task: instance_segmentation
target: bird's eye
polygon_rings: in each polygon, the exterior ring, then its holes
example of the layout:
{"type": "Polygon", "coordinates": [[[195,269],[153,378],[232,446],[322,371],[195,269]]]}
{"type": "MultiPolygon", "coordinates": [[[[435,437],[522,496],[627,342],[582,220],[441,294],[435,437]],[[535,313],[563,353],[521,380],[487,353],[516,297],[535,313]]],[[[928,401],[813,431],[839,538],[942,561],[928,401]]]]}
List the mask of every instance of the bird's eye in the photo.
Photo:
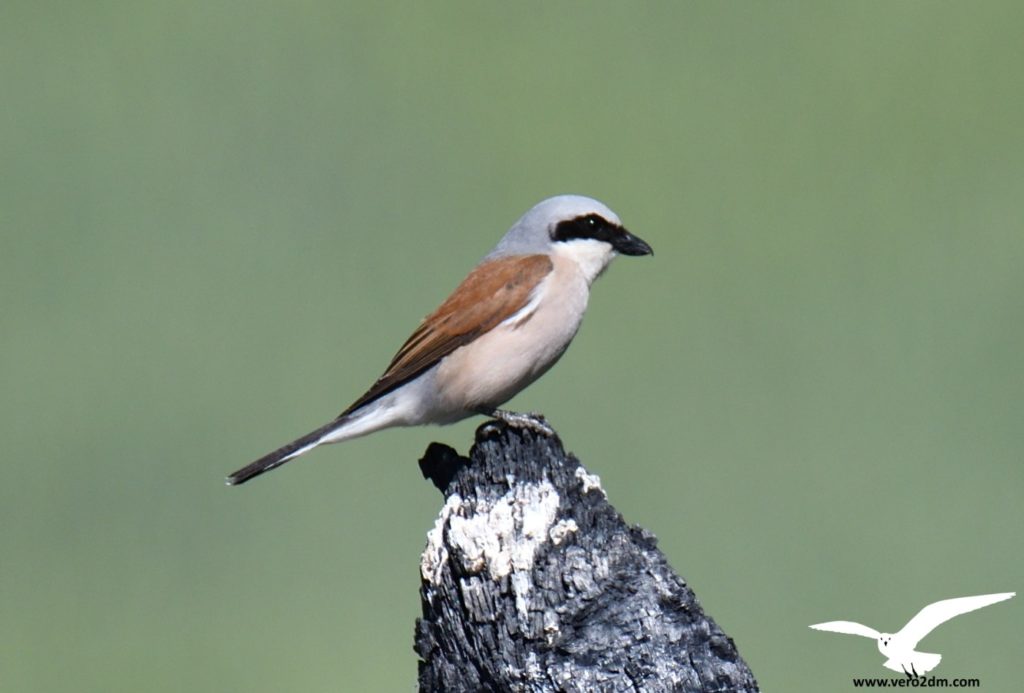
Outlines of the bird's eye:
{"type": "Polygon", "coordinates": [[[589,227],[594,228],[598,226],[598,219],[594,216],[589,216],[586,218],[586,222],[589,227]]]}

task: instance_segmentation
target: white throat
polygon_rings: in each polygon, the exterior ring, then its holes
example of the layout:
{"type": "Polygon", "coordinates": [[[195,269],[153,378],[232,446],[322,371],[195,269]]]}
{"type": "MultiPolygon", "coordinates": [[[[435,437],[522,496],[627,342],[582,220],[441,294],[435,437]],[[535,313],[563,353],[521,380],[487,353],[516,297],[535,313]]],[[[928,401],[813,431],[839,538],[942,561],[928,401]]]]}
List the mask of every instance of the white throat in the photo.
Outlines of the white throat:
{"type": "Polygon", "coordinates": [[[552,253],[575,263],[585,278],[589,285],[606,269],[609,264],[617,255],[609,243],[592,239],[576,239],[568,241],[553,243],[552,253]]]}

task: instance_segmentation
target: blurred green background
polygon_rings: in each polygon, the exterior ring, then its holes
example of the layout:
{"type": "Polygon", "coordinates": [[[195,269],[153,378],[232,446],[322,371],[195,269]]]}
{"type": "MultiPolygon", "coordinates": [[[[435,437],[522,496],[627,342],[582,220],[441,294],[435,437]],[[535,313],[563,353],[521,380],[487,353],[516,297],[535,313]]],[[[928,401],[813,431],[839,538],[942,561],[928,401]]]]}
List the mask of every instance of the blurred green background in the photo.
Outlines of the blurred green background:
{"type": "MultiPolygon", "coordinates": [[[[923,605],[943,598],[1024,588],[1024,87],[1024,4],[1007,3],[387,4],[204,2],[5,2],[0,12],[0,331],[4,476],[0,491],[0,688],[4,691],[400,691],[414,688],[419,553],[442,501],[414,463],[432,439],[467,450],[477,419],[448,428],[391,431],[328,449],[240,489],[225,488],[224,474],[332,417],[370,385],[402,340],[528,207],[553,193],[580,192],[603,200],[657,250],[654,259],[620,259],[596,286],[585,327],[560,365],[510,405],[544,411],[629,520],[655,531],[671,562],[738,646],[766,691],[849,690],[852,676],[886,675],[873,642],[808,630],[811,623],[844,618],[895,631],[923,605]]],[[[1016,690],[1024,635],[1022,597],[943,625],[921,647],[945,654],[938,676],[978,676],[987,691],[1016,690]]]]}

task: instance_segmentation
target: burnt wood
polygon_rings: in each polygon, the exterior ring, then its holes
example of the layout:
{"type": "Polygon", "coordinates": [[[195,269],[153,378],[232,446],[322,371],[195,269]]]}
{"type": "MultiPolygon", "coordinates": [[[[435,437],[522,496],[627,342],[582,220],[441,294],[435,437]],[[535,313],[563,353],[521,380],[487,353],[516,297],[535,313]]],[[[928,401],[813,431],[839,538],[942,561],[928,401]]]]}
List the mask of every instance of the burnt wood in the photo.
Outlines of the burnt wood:
{"type": "Polygon", "coordinates": [[[597,477],[588,473],[574,456],[566,453],[559,438],[490,421],[477,429],[476,442],[467,459],[448,446],[432,443],[420,463],[422,472],[444,493],[445,503],[430,534],[421,562],[422,617],[417,620],[415,635],[420,691],[634,691],[757,692],[756,681],[731,640],[703,610],[690,587],[671,569],[650,532],[628,524],[608,501],[597,477]]]}

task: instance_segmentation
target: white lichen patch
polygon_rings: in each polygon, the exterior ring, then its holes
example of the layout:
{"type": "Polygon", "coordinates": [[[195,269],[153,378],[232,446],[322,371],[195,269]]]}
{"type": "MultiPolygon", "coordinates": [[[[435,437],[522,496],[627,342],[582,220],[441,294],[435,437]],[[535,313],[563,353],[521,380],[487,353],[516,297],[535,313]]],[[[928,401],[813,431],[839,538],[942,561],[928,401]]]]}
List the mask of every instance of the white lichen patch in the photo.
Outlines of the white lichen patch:
{"type": "MultiPolygon", "coordinates": [[[[557,513],[560,495],[548,481],[537,483],[518,483],[497,501],[469,502],[454,494],[447,500],[427,538],[427,544],[421,559],[421,573],[424,579],[437,585],[445,562],[453,555],[468,573],[485,573],[496,581],[520,571],[528,575],[539,547],[546,541],[555,541],[551,533],[557,513]]],[[[517,595],[517,605],[526,610],[525,602],[529,581],[519,585],[513,578],[513,587],[517,595]]],[[[576,529],[574,523],[570,526],[567,521],[555,532],[561,542],[567,533],[576,529]]]]}
{"type": "Polygon", "coordinates": [[[542,681],[544,674],[540,661],[535,652],[531,650],[526,655],[525,662],[525,666],[521,668],[514,666],[511,662],[506,665],[506,671],[511,679],[525,682],[542,681]]]}
{"type": "Polygon", "coordinates": [[[545,639],[548,645],[553,645],[555,641],[560,633],[560,619],[557,613],[551,609],[547,609],[543,615],[543,630],[545,635],[545,639]]]}
{"type": "Polygon", "coordinates": [[[436,520],[434,527],[427,533],[427,544],[421,556],[421,575],[423,579],[435,585],[440,583],[442,569],[448,558],[448,553],[444,540],[444,530],[449,518],[456,509],[462,505],[462,499],[458,494],[454,494],[447,499],[436,520]]]}
{"type": "Polygon", "coordinates": [[[552,542],[556,545],[560,545],[568,535],[574,533],[578,530],[578,526],[572,518],[565,520],[561,520],[552,527],[549,532],[549,536],[552,542]]]}
{"type": "Polygon", "coordinates": [[[457,515],[450,518],[447,543],[457,550],[464,569],[470,572],[485,572],[493,579],[498,580],[510,574],[513,570],[526,571],[531,570],[534,556],[541,543],[547,539],[547,533],[554,521],[560,497],[548,481],[535,484],[518,484],[493,504],[482,502],[471,508],[464,504],[457,515]]]}
{"type": "Polygon", "coordinates": [[[529,572],[517,571],[512,573],[510,580],[512,590],[515,600],[516,609],[521,619],[525,621],[528,617],[530,606],[530,594],[532,590],[532,579],[529,572]]]}
{"type": "Polygon", "coordinates": [[[575,471],[575,477],[581,482],[583,494],[589,493],[592,490],[600,491],[603,496],[608,497],[601,485],[601,480],[599,476],[595,474],[588,473],[582,466],[578,466],[575,471]]]}

